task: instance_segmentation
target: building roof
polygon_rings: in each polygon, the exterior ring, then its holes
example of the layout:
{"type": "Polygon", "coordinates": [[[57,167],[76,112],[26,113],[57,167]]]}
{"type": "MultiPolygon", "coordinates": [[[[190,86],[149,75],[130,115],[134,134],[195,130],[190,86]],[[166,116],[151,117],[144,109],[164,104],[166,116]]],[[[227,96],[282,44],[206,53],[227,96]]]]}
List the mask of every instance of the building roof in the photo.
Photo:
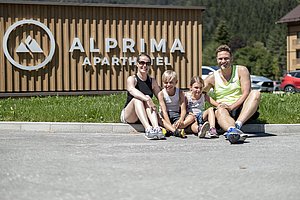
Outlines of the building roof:
{"type": "Polygon", "coordinates": [[[118,7],[127,8],[125,7],[132,8],[151,8],[172,9],[179,9],[186,10],[184,9],[194,10],[198,10],[205,11],[206,8],[203,6],[183,6],[163,5],[157,5],[137,4],[118,4],[100,3],[87,1],[79,0],[43,0],[45,1],[39,0],[0,0],[0,3],[7,4],[13,4],[42,5],[51,5],[72,6],[86,6],[107,7],[118,7]]]}
{"type": "Polygon", "coordinates": [[[300,21],[300,3],[298,6],[288,13],[278,21],[275,23],[283,23],[296,22],[300,21]]]}

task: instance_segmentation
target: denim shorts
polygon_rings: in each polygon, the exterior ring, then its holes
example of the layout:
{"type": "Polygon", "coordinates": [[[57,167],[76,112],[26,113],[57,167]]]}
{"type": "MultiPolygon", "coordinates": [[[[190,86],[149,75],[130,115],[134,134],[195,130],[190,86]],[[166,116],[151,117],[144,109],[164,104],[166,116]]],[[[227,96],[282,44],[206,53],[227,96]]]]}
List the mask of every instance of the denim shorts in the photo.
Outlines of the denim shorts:
{"type": "Polygon", "coordinates": [[[199,124],[203,124],[204,123],[203,118],[203,112],[199,112],[196,116],[196,117],[198,124],[199,126],[199,124]]]}

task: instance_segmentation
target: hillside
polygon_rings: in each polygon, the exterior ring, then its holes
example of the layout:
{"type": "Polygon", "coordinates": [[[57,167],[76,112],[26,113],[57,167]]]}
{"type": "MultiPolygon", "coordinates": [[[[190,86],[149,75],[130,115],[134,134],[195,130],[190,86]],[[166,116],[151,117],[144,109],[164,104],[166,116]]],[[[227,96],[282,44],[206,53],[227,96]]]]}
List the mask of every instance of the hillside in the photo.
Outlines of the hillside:
{"type": "Polygon", "coordinates": [[[266,76],[277,80],[284,72],[286,68],[286,38],[287,28],[285,24],[276,24],[274,23],[298,5],[300,0],[209,0],[121,0],[52,0],[52,2],[75,2],[123,4],[140,4],[163,5],[190,6],[205,6],[206,8],[203,17],[203,65],[215,65],[214,50],[220,44],[228,44],[234,52],[235,60],[240,64],[247,66],[251,73],[266,76]]]}

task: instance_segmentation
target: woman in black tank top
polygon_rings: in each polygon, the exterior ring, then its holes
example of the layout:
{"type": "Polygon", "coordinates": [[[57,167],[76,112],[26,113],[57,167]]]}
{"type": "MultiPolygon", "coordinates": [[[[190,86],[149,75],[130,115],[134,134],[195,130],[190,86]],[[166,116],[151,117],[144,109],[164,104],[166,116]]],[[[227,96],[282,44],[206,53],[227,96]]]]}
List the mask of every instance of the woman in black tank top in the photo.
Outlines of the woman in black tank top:
{"type": "Polygon", "coordinates": [[[157,95],[160,90],[160,88],[156,80],[148,75],[149,70],[151,63],[151,58],[146,54],[142,54],[138,56],[137,70],[137,74],[127,77],[127,99],[123,110],[121,114],[121,121],[124,123],[134,123],[141,122],[145,129],[145,137],[148,139],[164,139],[161,129],[158,124],[158,119],[157,114],[156,107],[152,100],[153,95],[157,96],[157,95]]]}

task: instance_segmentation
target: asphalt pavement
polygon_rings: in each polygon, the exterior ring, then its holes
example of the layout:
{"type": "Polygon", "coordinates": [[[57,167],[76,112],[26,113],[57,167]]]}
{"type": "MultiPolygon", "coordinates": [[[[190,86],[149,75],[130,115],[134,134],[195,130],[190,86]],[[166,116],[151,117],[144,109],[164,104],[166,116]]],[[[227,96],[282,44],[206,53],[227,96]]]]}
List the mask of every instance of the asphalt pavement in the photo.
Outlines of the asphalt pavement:
{"type": "Polygon", "coordinates": [[[298,200],[300,196],[300,135],[298,131],[280,132],[251,133],[245,143],[232,145],[222,137],[216,139],[200,139],[193,135],[189,135],[186,139],[171,137],[161,141],[150,141],[145,139],[142,133],[130,132],[123,125],[123,131],[109,131],[95,132],[94,128],[84,131],[77,132],[66,128],[61,131],[41,131],[37,128],[33,130],[13,129],[7,126],[0,128],[0,200],[37,200],[80,199],[84,200],[95,199],[107,200],[124,199],[148,200],[159,199],[204,199],[253,200],[257,199],[288,200],[298,200]]]}

